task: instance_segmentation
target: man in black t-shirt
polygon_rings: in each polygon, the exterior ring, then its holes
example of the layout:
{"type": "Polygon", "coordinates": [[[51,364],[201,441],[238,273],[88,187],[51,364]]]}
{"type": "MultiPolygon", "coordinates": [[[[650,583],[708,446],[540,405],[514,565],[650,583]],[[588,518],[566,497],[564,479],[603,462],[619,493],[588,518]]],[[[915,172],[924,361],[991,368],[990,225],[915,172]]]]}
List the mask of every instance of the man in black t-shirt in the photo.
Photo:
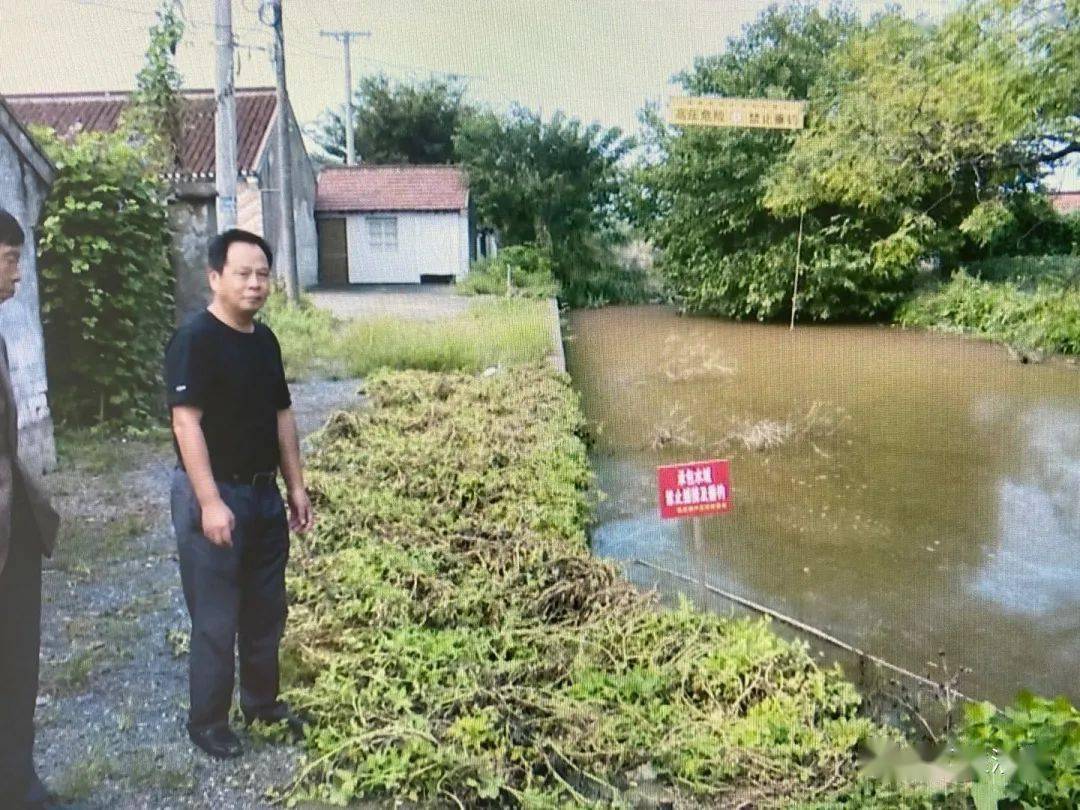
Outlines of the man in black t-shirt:
{"type": "Polygon", "coordinates": [[[178,464],[172,480],[171,506],[185,600],[191,619],[189,670],[190,707],[187,728],[193,742],[213,757],[238,757],[241,743],[228,726],[234,679],[234,649],[239,645],[241,711],[247,721],[285,721],[294,734],[299,734],[303,723],[279,699],[278,649],[287,611],[284,575],[289,549],[289,530],[305,533],[313,524],[313,511],[304,487],[296,425],[277,340],[269,328],[253,319],[269,295],[272,253],[262,237],[236,228],[216,236],[209,245],[208,278],[214,297],[209,307],[192,317],[175,332],[165,351],[165,376],[178,464]],[[279,467],[286,485],[289,515],[277,486],[276,473],[279,467]]]}

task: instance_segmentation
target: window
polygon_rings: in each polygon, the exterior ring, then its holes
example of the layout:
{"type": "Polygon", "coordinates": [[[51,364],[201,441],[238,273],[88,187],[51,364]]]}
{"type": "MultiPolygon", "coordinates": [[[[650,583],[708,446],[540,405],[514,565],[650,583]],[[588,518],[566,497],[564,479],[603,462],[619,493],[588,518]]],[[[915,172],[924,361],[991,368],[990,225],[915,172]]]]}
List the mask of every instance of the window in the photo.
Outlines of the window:
{"type": "Polygon", "coordinates": [[[397,232],[397,216],[381,216],[377,217],[367,217],[369,244],[373,250],[381,250],[391,252],[397,251],[398,247],[397,232]]]}

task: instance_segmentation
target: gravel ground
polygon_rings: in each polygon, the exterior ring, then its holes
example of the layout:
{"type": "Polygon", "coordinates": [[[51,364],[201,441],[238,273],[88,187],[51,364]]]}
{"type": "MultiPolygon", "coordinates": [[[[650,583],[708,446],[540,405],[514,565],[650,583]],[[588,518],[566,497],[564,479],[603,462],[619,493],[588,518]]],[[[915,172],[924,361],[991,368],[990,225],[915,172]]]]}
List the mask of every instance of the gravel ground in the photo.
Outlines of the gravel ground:
{"type": "MultiPolygon", "coordinates": [[[[227,762],[214,761],[190,745],[184,727],[187,704],[186,642],[189,626],[184,606],[169,514],[168,491],[173,454],[167,440],[141,442],[92,443],[71,453],[48,481],[65,524],[56,557],[46,561],[43,589],[42,672],[37,718],[36,761],[39,775],[65,808],[218,808],[223,809],[268,807],[267,789],[286,784],[294,773],[299,753],[292,746],[264,744],[241,732],[247,750],[243,758],[227,762]]],[[[331,411],[363,403],[358,380],[293,383],[290,387],[302,437],[321,426],[331,411]]]]}

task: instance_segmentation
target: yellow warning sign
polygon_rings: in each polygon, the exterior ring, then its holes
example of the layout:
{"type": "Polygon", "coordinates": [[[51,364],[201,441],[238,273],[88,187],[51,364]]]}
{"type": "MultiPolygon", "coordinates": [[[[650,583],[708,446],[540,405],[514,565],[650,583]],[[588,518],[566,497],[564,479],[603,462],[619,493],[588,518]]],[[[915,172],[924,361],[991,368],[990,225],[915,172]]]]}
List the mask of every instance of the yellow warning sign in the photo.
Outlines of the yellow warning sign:
{"type": "Polygon", "coordinates": [[[669,103],[668,112],[668,122],[677,125],[699,125],[723,127],[737,127],[799,129],[804,127],[806,101],[725,98],[708,96],[692,97],[673,97],[669,103]]]}

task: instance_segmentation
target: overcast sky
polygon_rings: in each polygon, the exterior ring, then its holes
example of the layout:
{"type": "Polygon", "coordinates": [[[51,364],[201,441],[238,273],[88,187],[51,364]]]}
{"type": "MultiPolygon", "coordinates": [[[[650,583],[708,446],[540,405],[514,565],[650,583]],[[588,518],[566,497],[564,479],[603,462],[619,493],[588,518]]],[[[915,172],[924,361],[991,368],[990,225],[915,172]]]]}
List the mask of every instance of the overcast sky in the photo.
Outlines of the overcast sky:
{"type": "MultiPolygon", "coordinates": [[[[588,124],[595,120],[633,134],[637,129],[636,112],[649,100],[665,101],[673,91],[671,75],[691,66],[695,56],[720,52],[726,41],[767,7],[766,0],[394,0],[283,0],[289,92],[300,123],[311,123],[327,106],[341,105],[344,95],[342,45],[319,34],[321,30],[347,29],[372,32],[352,47],[354,82],[363,73],[383,71],[398,79],[419,79],[456,73],[466,79],[469,97],[503,110],[514,100],[548,117],[558,108],[588,124]]],[[[0,0],[0,93],[130,89],[142,63],[157,0],[0,0]]],[[[183,7],[188,26],[176,60],[187,88],[212,87],[214,71],[213,0],[185,0],[183,7]]],[[[234,32],[241,46],[267,46],[268,30],[257,17],[258,0],[233,0],[234,32]]],[[[274,81],[268,53],[251,47],[239,48],[237,86],[271,85],[274,81]]],[[[897,4],[910,16],[931,19],[959,0],[903,0],[897,4]]],[[[849,4],[864,16],[882,8],[884,2],[869,0],[849,4]]]]}

